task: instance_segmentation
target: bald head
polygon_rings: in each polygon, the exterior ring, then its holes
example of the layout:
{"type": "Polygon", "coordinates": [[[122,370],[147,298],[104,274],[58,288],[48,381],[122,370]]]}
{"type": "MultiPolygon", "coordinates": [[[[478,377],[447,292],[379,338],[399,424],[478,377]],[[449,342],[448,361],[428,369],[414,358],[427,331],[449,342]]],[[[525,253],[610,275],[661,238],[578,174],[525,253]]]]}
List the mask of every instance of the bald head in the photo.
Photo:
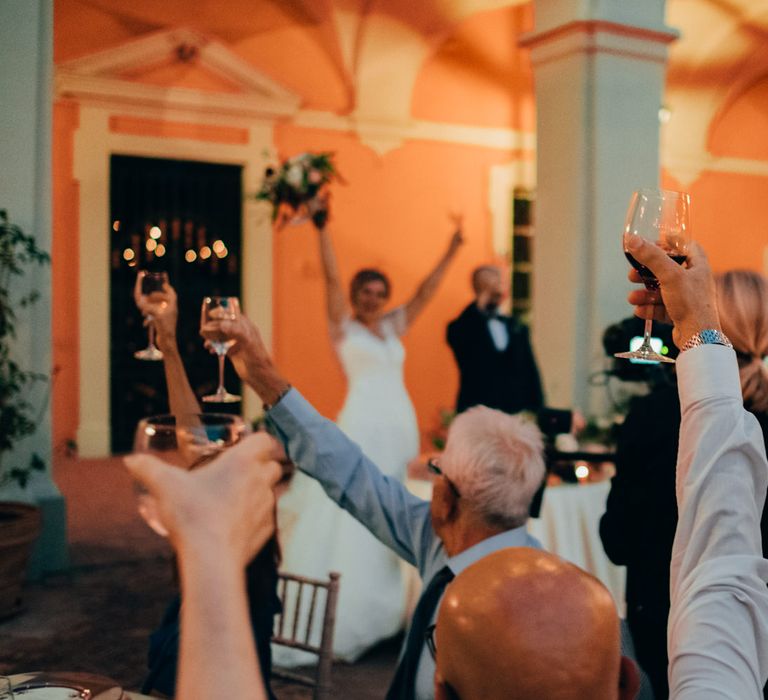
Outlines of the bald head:
{"type": "Polygon", "coordinates": [[[488,265],[485,265],[475,268],[472,274],[472,287],[475,294],[477,304],[481,309],[494,308],[498,307],[504,296],[504,291],[502,281],[502,274],[499,267],[488,265]]]}
{"type": "Polygon", "coordinates": [[[448,587],[440,607],[435,634],[437,654],[436,698],[527,700],[546,698],[550,700],[614,700],[621,697],[619,689],[621,660],[618,617],[614,603],[607,589],[596,579],[575,566],[541,550],[525,548],[508,548],[488,555],[463,571],[448,587]]]}

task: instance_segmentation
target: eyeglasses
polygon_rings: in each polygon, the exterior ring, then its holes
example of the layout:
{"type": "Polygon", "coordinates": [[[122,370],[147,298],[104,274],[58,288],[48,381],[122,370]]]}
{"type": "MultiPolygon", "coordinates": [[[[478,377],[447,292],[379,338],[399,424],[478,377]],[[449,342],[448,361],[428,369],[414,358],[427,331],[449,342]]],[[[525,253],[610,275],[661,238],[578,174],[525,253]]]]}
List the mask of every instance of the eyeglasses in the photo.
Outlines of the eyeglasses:
{"type": "Polygon", "coordinates": [[[425,637],[425,642],[428,650],[433,660],[436,661],[436,646],[434,634],[435,634],[436,624],[431,624],[426,628],[425,637]]]}
{"type": "Polygon", "coordinates": [[[457,498],[462,497],[458,489],[455,485],[447,476],[442,470],[439,466],[435,458],[430,458],[427,462],[427,466],[430,472],[438,476],[442,476],[448,482],[449,486],[457,498]]]}

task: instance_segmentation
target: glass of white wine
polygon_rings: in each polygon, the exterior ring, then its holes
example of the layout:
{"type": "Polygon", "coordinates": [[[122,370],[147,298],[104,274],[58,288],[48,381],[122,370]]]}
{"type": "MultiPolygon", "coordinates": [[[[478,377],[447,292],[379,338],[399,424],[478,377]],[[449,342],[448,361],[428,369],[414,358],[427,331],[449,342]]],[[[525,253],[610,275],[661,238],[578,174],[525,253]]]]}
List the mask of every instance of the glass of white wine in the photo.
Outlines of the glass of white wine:
{"type": "MultiPolygon", "coordinates": [[[[224,386],[224,363],[226,355],[235,341],[222,333],[213,335],[206,333],[207,341],[218,357],[219,375],[218,387],[214,394],[201,397],[204,402],[229,403],[240,401],[240,396],[227,392],[224,386]]],[[[227,320],[237,320],[240,315],[240,305],[237,297],[215,296],[204,298],[201,311],[201,329],[205,328],[209,322],[227,320]]]]}
{"type": "MultiPolygon", "coordinates": [[[[247,434],[248,430],[242,418],[236,415],[216,413],[169,414],[142,418],[137,426],[134,438],[134,452],[154,454],[168,464],[187,470],[203,466],[225,449],[237,443],[247,434]]],[[[167,536],[167,530],[163,524],[153,497],[137,484],[138,510],[150,527],[162,536],[167,536]]]]}

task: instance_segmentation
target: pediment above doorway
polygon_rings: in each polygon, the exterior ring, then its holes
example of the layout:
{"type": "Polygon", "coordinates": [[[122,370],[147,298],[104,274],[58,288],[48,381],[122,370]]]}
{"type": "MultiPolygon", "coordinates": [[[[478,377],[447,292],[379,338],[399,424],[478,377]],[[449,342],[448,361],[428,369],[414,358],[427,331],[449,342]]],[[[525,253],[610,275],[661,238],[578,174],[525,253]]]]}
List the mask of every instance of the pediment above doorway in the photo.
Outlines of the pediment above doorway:
{"type": "Polygon", "coordinates": [[[299,110],[301,98],[256,69],[221,42],[190,29],[179,28],[158,32],[109,49],[59,64],[55,72],[56,97],[75,99],[82,102],[107,103],[261,118],[290,117],[299,110]]]}

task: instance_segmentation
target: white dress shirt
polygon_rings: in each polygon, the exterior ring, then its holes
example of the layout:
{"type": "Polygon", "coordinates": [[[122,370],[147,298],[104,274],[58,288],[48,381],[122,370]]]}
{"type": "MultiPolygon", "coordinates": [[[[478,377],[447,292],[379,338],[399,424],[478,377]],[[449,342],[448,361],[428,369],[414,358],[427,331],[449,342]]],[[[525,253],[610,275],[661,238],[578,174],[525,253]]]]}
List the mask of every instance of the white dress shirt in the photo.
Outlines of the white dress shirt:
{"type": "Polygon", "coordinates": [[[500,352],[504,352],[507,348],[509,344],[509,332],[507,326],[502,320],[495,316],[488,317],[488,329],[496,349],[500,352]]]}
{"type": "MultiPolygon", "coordinates": [[[[762,556],[760,522],[768,484],[768,475],[763,434],[755,417],[744,409],[734,350],[718,345],[704,345],[681,353],[676,363],[682,415],[677,470],[678,525],[673,547],[671,570],[671,606],[668,628],[670,698],[675,700],[760,699],[768,673],[768,563],[762,556]]],[[[650,444],[648,459],[654,458],[650,444]]]]}

